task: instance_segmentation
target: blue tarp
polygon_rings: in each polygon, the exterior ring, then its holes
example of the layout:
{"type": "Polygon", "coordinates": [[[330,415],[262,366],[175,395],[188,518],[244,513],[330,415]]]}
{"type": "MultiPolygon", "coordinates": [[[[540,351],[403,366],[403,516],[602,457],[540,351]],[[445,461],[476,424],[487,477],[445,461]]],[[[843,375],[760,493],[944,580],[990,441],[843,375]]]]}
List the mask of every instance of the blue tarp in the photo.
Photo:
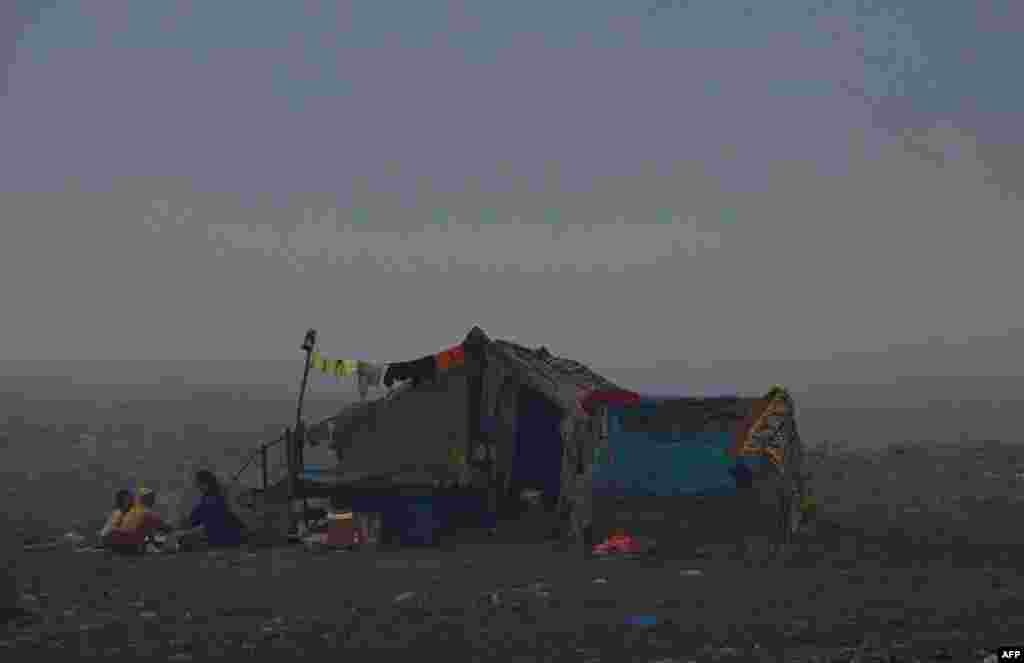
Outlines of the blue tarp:
{"type": "Polygon", "coordinates": [[[736,467],[738,461],[727,454],[734,441],[733,434],[724,432],[688,431],[625,431],[623,424],[623,416],[642,416],[656,407],[656,402],[646,401],[636,406],[609,408],[609,451],[596,467],[593,479],[594,493],[600,495],[633,496],[710,495],[735,493],[736,482],[730,470],[736,467]]]}

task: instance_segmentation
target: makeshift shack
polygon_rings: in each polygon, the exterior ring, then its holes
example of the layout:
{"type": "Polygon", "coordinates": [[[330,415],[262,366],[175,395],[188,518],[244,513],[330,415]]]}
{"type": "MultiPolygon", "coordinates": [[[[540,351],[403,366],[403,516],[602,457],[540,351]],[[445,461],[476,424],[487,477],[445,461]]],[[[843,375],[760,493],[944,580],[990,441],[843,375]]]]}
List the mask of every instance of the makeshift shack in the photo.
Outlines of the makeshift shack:
{"type": "Polygon", "coordinates": [[[789,536],[793,507],[798,500],[803,452],[795,422],[795,409],[788,393],[779,387],[762,398],[649,398],[622,388],[577,362],[553,356],[545,348],[531,349],[509,341],[490,338],[475,327],[461,344],[465,359],[458,364],[399,385],[380,398],[353,404],[331,419],[331,446],[345,475],[359,478],[333,483],[335,503],[361,511],[384,514],[385,529],[405,536],[404,541],[435,541],[439,533],[459,527],[494,526],[496,513],[526,489],[540,490],[548,509],[564,515],[565,532],[585,544],[618,526],[638,532],[646,527],[643,515],[669,512],[673,503],[735,497],[737,467],[751,464],[755,491],[741,491],[745,501],[730,504],[751,513],[750,494],[757,494],[757,503],[774,511],[770,520],[780,536],[789,536]],[[622,509],[629,500],[645,502],[640,510],[622,509]]]}
{"type": "Polygon", "coordinates": [[[410,528],[411,516],[396,515],[414,504],[434,518],[439,529],[494,525],[497,514],[515,508],[517,496],[526,489],[540,490],[550,512],[564,505],[576,473],[574,468],[585,449],[594,449],[594,440],[585,438],[586,428],[578,425],[583,420],[582,399],[592,393],[627,393],[581,364],[552,356],[544,348],[532,350],[506,340],[490,340],[481,329],[473,328],[463,343],[465,361],[429,379],[401,384],[379,399],[352,404],[333,419],[332,445],[343,471],[365,477],[337,489],[355,509],[391,514],[391,520],[410,528]]]}

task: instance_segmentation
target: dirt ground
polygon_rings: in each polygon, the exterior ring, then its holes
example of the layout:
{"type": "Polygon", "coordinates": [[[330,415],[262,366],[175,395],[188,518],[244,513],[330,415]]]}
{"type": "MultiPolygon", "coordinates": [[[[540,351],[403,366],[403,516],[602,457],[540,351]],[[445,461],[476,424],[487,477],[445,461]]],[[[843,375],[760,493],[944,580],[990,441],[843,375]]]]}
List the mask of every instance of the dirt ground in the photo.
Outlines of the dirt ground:
{"type": "Polygon", "coordinates": [[[678,532],[682,541],[647,559],[589,560],[545,542],[514,543],[469,537],[439,549],[312,553],[298,547],[126,558],[64,550],[24,554],[18,574],[25,602],[42,616],[41,623],[0,632],[0,647],[15,660],[94,657],[183,661],[235,658],[290,660],[302,656],[359,650],[359,661],[442,656],[451,661],[827,661],[980,661],[997,646],[1022,640],[1024,617],[1022,506],[1015,497],[1018,446],[979,449],[890,451],[831,458],[813,467],[824,514],[817,532],[803,537],[787,557],[775,560],[759,549],[745,552],[737,542],[709,543],[678,532]]]}

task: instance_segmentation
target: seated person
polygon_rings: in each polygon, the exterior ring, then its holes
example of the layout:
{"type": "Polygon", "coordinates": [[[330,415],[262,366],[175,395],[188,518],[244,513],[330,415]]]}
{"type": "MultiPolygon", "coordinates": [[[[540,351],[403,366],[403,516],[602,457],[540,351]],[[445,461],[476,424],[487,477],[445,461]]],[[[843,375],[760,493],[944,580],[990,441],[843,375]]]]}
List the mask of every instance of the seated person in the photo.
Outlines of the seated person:
{"type": "Polygon", "coordinates": [[[235,547],[241,545],[245,538],[245,526],[237,516],[230,509],[217,479],[212,473],[206,470],[202,470],[196,473],[196,484],[202,494],[200,501],[192,511],[189,520],[189,528],[175,534],[176,543],[183,549],[192,549],[203,546],[216,547],[235,547]]]}
{"type": "Polygon", "coordinates": [[[141,489],[135,505],[122,519],[120,524],[113,527],[108,539],[108,546],[120,552],[133,553],[144,553],[147,540],[155,531],[168,532],[173,531],[153,509],[156,499],[156,495],[152,490],[141,489]]]}
{"type": "Polygon", "coordinates": [[[131,491],[125,489],[121,489],[115,494],[114,509],[109,516],[105,524],[99,533],[100,545],[107,545],[111,533],[115,527],[120,526],[125,515],[130,511],[134,504],[135,498],[131,491]]]}

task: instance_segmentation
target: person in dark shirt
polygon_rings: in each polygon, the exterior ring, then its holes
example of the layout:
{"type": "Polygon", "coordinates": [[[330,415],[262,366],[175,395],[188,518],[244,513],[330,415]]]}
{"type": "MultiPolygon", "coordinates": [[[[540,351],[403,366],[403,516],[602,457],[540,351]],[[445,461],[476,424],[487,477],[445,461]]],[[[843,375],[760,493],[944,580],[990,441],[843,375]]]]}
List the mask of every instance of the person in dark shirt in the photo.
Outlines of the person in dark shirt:
{"type": "Polygon", "coordinates": [[[214,475],[205,469],[196,473],[196,483],[203,496],[191,512],[189,519],[190,528],[178,533],[176,539],[182,549],[193,549],[204,545],[212,547],[236,547],[244,542],[244,526],[238,517],[230,509],[221,489],[220,484],[214,475]]]}

